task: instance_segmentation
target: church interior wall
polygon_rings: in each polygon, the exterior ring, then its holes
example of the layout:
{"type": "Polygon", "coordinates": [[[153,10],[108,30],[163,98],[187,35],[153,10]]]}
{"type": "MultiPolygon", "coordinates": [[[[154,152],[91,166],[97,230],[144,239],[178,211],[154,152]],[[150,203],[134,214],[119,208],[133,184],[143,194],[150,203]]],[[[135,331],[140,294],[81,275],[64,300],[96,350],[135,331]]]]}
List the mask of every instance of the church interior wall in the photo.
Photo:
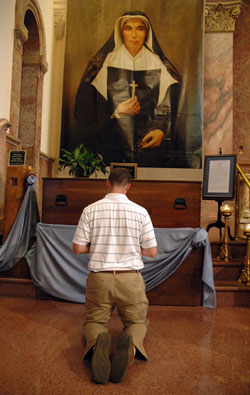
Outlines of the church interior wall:
{"type": "MultiPolygon", "coordinates": [[[[10,102],[11,92],[12,70],[13,47],[14,37],[13,33],[15,9],[15,0],[10,0],[0,2],[0,40],[1,62],[0,69],[1,73],[0,84],[0,118],[9,120],[10,116],[10,102]]],[[[3,219],[5,182],[6,160],[6,135],[7,131],[3,130],[0,133],[0,205],[0,232],[3,228],[3,219]]]]}
{"type": "Polygon", "coordinates": [[[53,172],[53,176],[57,177],[58,160],[60,149],[61,121],[62,102],[63,90],[64,59],[65,50],[66,30],[67,0],[59,0],[54,3],[54,12],[53,41],[52,75],[51,98],[51,108],[54,110],[50,112],[49,126],[48,130],[51,132],[47,134],[47,149],[45,143],[41,150],[54,158],[53,172]]]}
{"type": "MultiPolygon", "coordinates": [[[[241,9],[241,13],[236,22],[236,28],[234,36],[233,55],[233,131],[233,148],[234,152],[237,156],[237,160],[241,168],[250,180],[250,132],[249,128],[250,122],[250,48],[250,42],[248,38],[250,35],[250,0],[244,0],[241,9]]],[[[246,185],[239,178],[238,183],[240,189],[241,199],[240,203],[237,208],[239,213],[241,213],[245,220],[250,219],[249,208],[250,195],[249,190],[246,185]]],[[[243,226],[238,219],[236,222],[236,229],[239,234],[243,236],[243,226]]]]}
{"type": "MultiPolygon", "coordinates": [[[[0,118],[10,119],[10,103],[12,76],[12,68],[13,50],[14,36],[13,32],[15,27],[15,10],[16,0],[9,0],[7,1],[2,1],[0,5],[0,37],[1,59],[0,102],[0,118]]],[[[52,80],[53,53],[54,31],[54,8],[53,1],[49,0],[35,0],[41,10],[44,26],[45,34],[46,56],[46,60],[48,64],[48,71],[46,72],[44,77],[42,113],[41,151],[50,154],[51,148],[49,142],[50,131],[49,127],[51,115],[51,91],[53,83],[52,80]]]]}
{"type": "Polygon", "coordinates": [[[54,64],[54,56],[55,58],[54,49],[54,6],[53,1],[49,0],[39,0],[41,11],[43,17],[45,33],[46,45],[46,58],[48,65],[48,70],[45,74],[44,77],[42,110],[42,120],[41,141],[41,145],[40,150],[45,153],[49,155],[54,155],[53,148],[50,144],[50,133],[53,133],[50,128],[50,124],[52,115],[54,111],[54,107],[52,101],[52,92],[54,84],[53,76],[54,64]]]}
{"type": "MultiPolygon", "coordinates": [[[[204,65],[204,104],[203,108],[204,118],[204,140],[203,149],[204,155],[219,155],[220,149],[223,155],[232,154],[233,118],[233,110],[232,106],[233,94],[233,64],[232,60],[233,46],[233,32],[205,32],[204,65]]],[[[215,222],[217,215],[218,203],[213,200],[202,200],[201,205],[201,226],[206,228],[208,224],[215,222]]],[[[210,240],[218,239],[218,229],[212,228],[210,231],[210,240]]],[[[234,219],[232,215],[230,219],[230,228],[234,227],[234,219]]]]}
{"type": "MultiPolygon", "coordinates": [[[[11,149],[26,149],[25,140],[28,145],[27,150],[28,165],[31,165],[39,179],[40,163],[44,161],[40,157],[41,146],[45,151],[49,150],[47,142],[50,133],[49,124],[51,109],[50,96],[51,98],[52,74],[51,69],[53,53],[54,9],[53,3],[49,0],[40,1],[38,0],[12,0],[8,2],[1,2],[0,7],[0,15],[4,17],[4,21],[1,24],[1,50],[5,52],[1,64],[1,81],[6,81],[5,88],[1,90],[1,94],[0,109],[1,113],[0,118],[5,118],[11,121],[12,126],[6,131],[0,132],[6,135],[1,141],[5,146],[5,150],[2,159],[4,165],[1,169],[0,180],[2,185],[0,196],[0,228],[3,229],[3,220],[6,171],[8,160],[8,154],[11,149]],[[39,53],[33,52],[28,52],[24,53],[23,49],[28,39],[27,30],[24,19],[27,13],[31,13],[33,19],[37,25],[39,49],[39,53]],[[37,75],[33,80],[28,88],[28,78],[21,82],[22,67],[27,67],[27,60],[33,70],[37,75]],[[36,98],[29,95],[29,88],[31,93],[35,88],[37,94],[36,98]],[[27,98],[24,98],[23,107],[22,108],[21,96],[24,92],[27,98]],[[22,133],[20,126],[24,129],[22,133]],[[25,127],[26,123],[30,128],[25,127]],[[26,105],[26,115],[24,109],[26,105]],[[19,110],[21,105],[22,111],[19,110]]],[[[39,182],[37,182],[38,196],[40,193],[39,182]]],[[[52,175],[48,169],[46,176],[52,175]]]]}
{"type": "Polygon", "coordinates": [[[10,111],[11,82],[12,78],[12,67],[13,47],[14,37],[13,32],[14,26],[15,4],[15,0],[10,0],[8,1],[1,1],[0,8],[0,40],[1,62],[0,95],[0,118],[4,118],[9,119],[10,111]]]}

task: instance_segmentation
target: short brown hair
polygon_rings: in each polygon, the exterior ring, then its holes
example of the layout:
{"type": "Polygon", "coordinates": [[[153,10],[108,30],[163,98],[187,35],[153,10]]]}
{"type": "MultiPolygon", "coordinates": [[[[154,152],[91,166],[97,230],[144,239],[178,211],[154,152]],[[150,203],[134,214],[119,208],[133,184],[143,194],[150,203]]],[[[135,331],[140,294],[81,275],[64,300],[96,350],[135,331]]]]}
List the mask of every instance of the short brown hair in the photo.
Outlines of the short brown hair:
{"type": "Polygon", "coordinates": [[[116,169],[112,169],[108,178],[111,185],[121,185],[125,186],[129,184],[130,180],[130,174],[128,170],[124,168],[114,168],[116,169]]]}

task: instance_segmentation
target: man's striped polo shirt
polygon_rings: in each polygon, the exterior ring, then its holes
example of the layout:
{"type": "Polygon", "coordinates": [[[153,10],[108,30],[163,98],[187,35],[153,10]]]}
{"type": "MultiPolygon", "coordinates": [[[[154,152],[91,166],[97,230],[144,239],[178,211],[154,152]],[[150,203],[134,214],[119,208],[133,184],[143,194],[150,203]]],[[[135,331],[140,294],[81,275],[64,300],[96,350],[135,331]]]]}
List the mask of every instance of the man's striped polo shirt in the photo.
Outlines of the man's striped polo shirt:
{"type": "Polygon", "coordinates": [[[144,267],[141,254],[141,247],[145,249],[155,247],[157,244],[152,223],[149,215],[146,209],[128,199],[125,194],[117,193],[109,193],[102,199],[84,208],[77,227],[73,240],[74,244],[83,245],[91,243],[88,269],[92,271],[115,270],[140,270],[144,267]]]}

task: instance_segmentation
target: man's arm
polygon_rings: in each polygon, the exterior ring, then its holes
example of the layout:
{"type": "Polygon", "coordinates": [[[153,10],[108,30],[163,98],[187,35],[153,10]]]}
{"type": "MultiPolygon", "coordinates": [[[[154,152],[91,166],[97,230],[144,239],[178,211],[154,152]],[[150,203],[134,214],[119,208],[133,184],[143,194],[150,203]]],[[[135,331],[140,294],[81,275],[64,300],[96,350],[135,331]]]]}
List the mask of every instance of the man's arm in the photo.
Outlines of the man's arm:
{"type": "Polygon", "coordinates": [[[145,249],[141,247],[141,252],[143,256],[145,256],[153,258],[156,256],[157,252],[157,246],[151,248],[145,249]]]}
{"type": "Polygon", "coordinates": [[[80,245],[73,243],[73,246],[72,246],[74,253],[78,255],[79,254],[84,254],[89,253],[90,249],[90,243],[86,245],[80,245]]]}

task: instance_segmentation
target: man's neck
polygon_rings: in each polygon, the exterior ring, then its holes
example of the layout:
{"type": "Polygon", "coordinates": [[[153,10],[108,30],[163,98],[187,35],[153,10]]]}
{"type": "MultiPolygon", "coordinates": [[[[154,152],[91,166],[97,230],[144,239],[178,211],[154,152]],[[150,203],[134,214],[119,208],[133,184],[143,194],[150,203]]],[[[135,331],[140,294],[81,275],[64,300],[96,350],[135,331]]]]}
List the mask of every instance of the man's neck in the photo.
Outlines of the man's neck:
{"type": "Polygon", "coordinates": [[[130,184],[124,185],[126,186],[122,185],[117,185],[119,184],[111,185],[108,179],[107,182],[108,193],[116,193],[125,194],[125,196],[128,191],[130,187],[130,184]]]}
{"type": "Polygon", "coordinates": [[[115,186],[111,188],[107,191],[110,193],[113,193],[126,194],[126,189],[123,187],[117,187],[115,186]]]}

